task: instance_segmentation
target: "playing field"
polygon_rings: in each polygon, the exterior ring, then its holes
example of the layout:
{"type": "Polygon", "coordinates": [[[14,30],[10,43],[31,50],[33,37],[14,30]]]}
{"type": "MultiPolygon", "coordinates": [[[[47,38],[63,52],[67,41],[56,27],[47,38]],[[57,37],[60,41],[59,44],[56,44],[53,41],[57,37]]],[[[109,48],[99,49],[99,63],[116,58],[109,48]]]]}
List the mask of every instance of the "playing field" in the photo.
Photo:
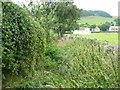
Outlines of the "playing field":
{"type": "MultiPolygon", "coordinates": [[[[118,33],[93,33],[90,35],[78,35],[70,34],[70,35],[84,37],[90,39],[96,39],[100,41],[108,40],[106,41],[108,41],[110,45],[118,46],[118,33]]],[[[119,37],[119,39],[120,39],[120,38],[119,37]]]]}

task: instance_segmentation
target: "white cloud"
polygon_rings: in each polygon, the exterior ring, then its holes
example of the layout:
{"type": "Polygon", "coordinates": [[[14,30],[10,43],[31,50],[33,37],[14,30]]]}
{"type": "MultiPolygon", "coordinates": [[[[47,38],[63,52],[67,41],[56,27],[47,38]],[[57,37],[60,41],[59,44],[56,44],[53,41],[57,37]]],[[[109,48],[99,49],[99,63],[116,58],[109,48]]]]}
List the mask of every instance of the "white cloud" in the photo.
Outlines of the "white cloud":
{"type": "Polygon", "coordinates": [[[119,0],[74,0],[74,4],[77,5],[78,8],[81,8],[85,10],[102,10],[107,12],[114,16],[118,16],[118,4],[119,0]]]}
{"type": "MultiPolygon", "coordinates": [[[[85,10],[101,10],[105,11],[109,13],[113,16],[118,16],[118,4],[119,0],[74,0],[74,4],[77,5],[78,8],[81,8],[85,10]]],[[[11,0],[17,3],[20,2],[21,2],[25,3],[31,1],[29,0],[11,0]]],[[[40,0],[32,0],[35,1],[42,1],[40,0]]]]}

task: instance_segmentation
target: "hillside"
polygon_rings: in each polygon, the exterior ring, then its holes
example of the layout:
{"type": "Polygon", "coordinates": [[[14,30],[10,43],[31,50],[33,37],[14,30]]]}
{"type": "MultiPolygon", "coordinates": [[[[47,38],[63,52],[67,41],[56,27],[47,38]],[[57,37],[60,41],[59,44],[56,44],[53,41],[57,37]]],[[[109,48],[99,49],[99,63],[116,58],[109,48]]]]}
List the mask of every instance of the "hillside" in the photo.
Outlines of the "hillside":
{"type": "Polygon", "coordinates": [[[98,25],[102,24],[106,22],[114,22],[115,24],[114,19],[118,17],[114,16],[111,18],[104,17],[98,16],[88,16],[86,17],[81,17],[80,21],[79,19],[78,22],[79,24],[83,24],[87,23],[91,25],[94,24],[98,25]]]}
{"type": "Polygon", "coordinates": [[[81,15],[82,17],[91,16],[99,16],[111,18],[113,17],[108,13],[104,11],[98,10],[83,10],[83,13],[81,15]]]}

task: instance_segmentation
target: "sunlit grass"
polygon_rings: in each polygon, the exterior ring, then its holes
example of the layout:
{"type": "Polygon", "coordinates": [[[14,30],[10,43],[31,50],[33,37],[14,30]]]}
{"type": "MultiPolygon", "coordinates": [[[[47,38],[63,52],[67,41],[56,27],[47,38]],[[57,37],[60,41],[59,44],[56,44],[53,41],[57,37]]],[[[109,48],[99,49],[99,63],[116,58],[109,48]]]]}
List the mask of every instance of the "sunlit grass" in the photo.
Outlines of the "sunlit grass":
{"type": "Polygon", "coordinates": [[[90,35],[82,35],[68,34],[69,35],[77,36],[84,37],[90,39],[96,39],[100,41],[104,41],[107,40],[110,46],[111,45],[118,46],[118,33],[93,33],[90,35]]]}
{"type": "Polygon", "coordinates": [[[89,16],[87,17],[81,17],[80,21],[79,19],[78,22],[79,24],[83,24],[87,23],[91,25],[94,24],[98,25],[102,24],[106,22],[113,22],[115,25],[114,19],[118,17],[115,16],[111,18],[104,17],[96,16],[89,16]]]}

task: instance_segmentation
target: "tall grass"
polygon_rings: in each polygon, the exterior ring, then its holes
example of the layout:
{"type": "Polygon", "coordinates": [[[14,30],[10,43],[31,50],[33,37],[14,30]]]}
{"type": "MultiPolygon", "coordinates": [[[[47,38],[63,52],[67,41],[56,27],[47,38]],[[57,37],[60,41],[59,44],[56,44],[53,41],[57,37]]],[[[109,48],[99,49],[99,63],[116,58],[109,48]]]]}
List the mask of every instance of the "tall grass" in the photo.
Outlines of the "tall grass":
{"type": "Polygon", "coordinates": [[[102,44],[97,44],[97,45],[92,42],[94,41],[84,40],[86,41],[80,40],[66,40],[68,41],[64,41],[63,44],[59,45],[63,53],[64,58],[64,62],[61,64],[60,73],[64,73],[63,74],[69,82],[67,83],[73,83],[75,84],[70,87],[76,87],[83,88],[87,87],[96,88],[110,88],[117,87],[118,83],[118,63],[118,56],[116,55],[114,56],[110,53],[106,53],[106,55],[102,44]]]}
{"type": "Polygon", "coordinates": [[[61,62],[55,66],[54,65],[53,69],[45,68],[44,69],[40,71],[36,71],[35,76],[28,80],[19,80],[19,84],[18,82],[14,82],[12,85],[12,87],[21,88],[61,88],[118,88],[119,86],[119,81],[118,83],[119,78],[118,73],[118,55],[114,55],[114,56],[110,53],[105,53],[104,45],[100,44],[96,44],[92,41],[94,40],[82,40],[74,39],[72,40],[65,40],[60,42],[56,44],[57,46],[60,50],[59,54],[62,54],[61,62]]]}

